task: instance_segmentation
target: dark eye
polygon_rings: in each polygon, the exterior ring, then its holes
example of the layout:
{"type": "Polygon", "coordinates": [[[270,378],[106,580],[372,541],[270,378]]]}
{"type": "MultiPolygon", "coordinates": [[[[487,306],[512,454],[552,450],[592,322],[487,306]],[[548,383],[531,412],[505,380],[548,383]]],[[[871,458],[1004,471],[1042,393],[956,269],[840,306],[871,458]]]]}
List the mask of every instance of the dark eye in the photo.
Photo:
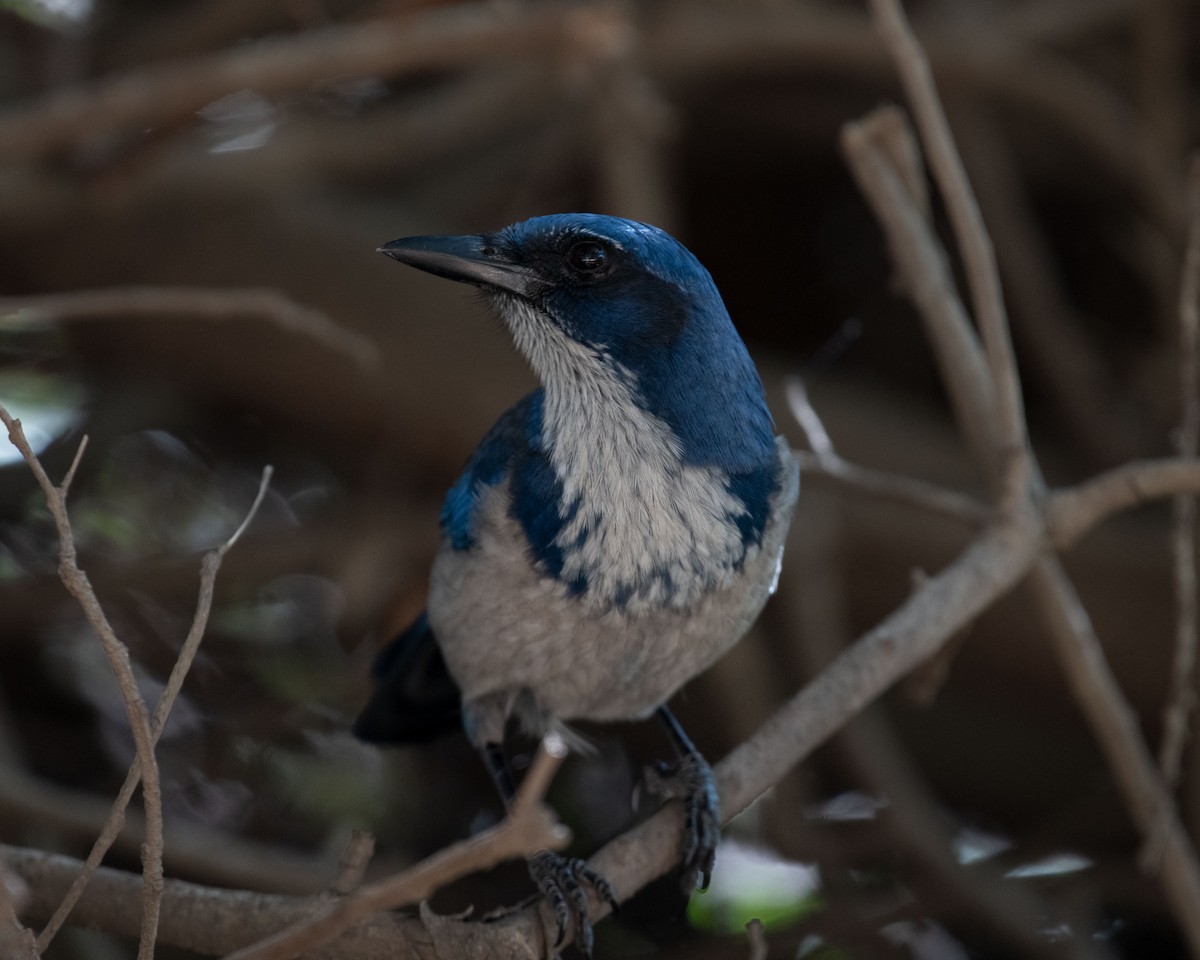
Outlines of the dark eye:
{"type": "Polygon", "coordinates": [[[605,245],[596,240],[586,239],[574,243],[568,250],[566,256],[570,265],[579,272],[587,274],[598,274],[604,271],[609,264],[609,251],[605,245]]]}

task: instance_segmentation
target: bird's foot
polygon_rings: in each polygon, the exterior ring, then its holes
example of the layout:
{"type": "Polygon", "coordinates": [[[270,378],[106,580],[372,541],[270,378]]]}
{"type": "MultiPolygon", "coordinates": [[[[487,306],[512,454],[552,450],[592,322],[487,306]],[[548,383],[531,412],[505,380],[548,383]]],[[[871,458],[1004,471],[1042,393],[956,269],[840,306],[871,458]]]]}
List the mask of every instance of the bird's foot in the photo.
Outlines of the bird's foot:
{"type": "Polygon", "coordinates": [[[541,851],[528,858],[529,872],[540,892],[552,908],[557,932],[554,948],[555,953],[565,940],[568,926],[573,926],[575,943],[586,957],[591,958],[594,942],[593,932],[588,913],[588,897],[583,885],[588,885],[607,902],[614,913],[618,912],[619,903],[611,883],[581,859],[563,857],[549,851],[541,851]]]}
{"type": "Polygon", "coordinates": [[[720,837],[720,805],[712,768],[698,752],[684,753],[676,765],[661,763],[645,770],[645,785],[649,791],[666,799],[680,799],[684,808],[684,825],[680,866],[684,893],[709,887],[717,847],[720,837]]]}

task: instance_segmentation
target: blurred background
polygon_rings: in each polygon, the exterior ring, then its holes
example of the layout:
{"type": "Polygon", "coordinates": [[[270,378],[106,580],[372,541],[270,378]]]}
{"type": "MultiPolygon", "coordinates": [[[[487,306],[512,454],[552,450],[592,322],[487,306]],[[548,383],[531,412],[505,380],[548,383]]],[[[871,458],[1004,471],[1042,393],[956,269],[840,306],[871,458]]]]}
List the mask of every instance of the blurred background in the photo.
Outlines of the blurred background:
{"type": "MultiPolygon", "coordinates": [[[[260,515],[222,568],[211,626],[161,744],[169,876],[237,888],[310,894],[328,887],[352,827],[377,834],[372,876],[400,868],[496,820],[501,813],[482,768],[461,737],[384,755],[348,736],[374,651],[422,608],[441,496],[490,422],[534,384],[499,324],[467,289],[389,263],[374,248],[404,234],[485,231],[540,213],[590,209],[652,221],[676,233],[711,270],[766,380],[779,427],[801,445],[781,384],[800,373],[840,453],[854,461],[979,493],[916,317],[893,284],[883,239],[838,153],[839,127],[901,93],[862,4],[851,0],[551,3],[528,0],[0,0],[0,399],[24,424],[53,477],[62,477],[84,433],[91,439],[70,496],[80,557],[153,700],[173,663],[195,608],[199,560],[240,522],[268,462],[276,473],[260,515]]],[[[1137,838],[1026,595],[1019,589],[952,643],[952,651],[822,748],[728,828],[713,890],[686,906],[672,879],[655,885],[597,930],[599,957],[746,957],[745,920],[763,917],[772,958],[1181,957],[1186,955],[1156,880],[1136,868],[1137,838]]],[[[1185,0],[912,0],[906,5],[925,44],[1000,259],[1036,449],[1052,483],[1067,484],[1134,457],[1169,454],[1178,417],[1177,303],[1184,230],[1183,173],[1198,132],[1200,10],[1185,0]]],[[[27,466],[0,449],[0,842],[85,855],[134,754],[122,705],[98,644],[57,578],[54,529],[27,466]]],[[[714,761],[751,734],[781,701],[967,543],[970,529],[806,481],[779,592],[748,640],[676,699],[677,713],[714,761]]],[[[1152,748],[1160,738],[1174,623],[1166,505],[1107,522],[1066,558],[1152,748]]],[[[564,767],[551,796],[585,854],[645,813],[629,801],[643,765],[668,749],[653,725],[587,729],[599,753],[564,767]]],[[[440,913],[513,904],[531,891],[521,864],[443,890],[432,902],[440,913]]],[[[131,941],[69,927],[47,957],[131,958],[131,941]]],[[[1193,835],[1200,831],[1200,750],[1190,750],[1178,799],[1193,835]]],[[[137,870],[138,818],[106,862],[137,870]]]]}

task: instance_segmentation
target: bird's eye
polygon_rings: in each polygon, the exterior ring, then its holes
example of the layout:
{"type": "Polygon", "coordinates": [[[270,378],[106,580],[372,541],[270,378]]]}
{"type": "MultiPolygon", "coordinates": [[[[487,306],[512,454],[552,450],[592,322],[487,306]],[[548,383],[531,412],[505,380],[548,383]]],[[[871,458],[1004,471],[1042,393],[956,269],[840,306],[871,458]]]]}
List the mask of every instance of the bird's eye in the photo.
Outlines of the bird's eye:
{"type": "Polygon", "coordinates": [[[587,274],[597,274],[603,272],[609,264],[609,251],[605,245],[595,240],[588,239],[576,242],[567,251],[567,259],[570,265],[579,272],[587,274]]]}

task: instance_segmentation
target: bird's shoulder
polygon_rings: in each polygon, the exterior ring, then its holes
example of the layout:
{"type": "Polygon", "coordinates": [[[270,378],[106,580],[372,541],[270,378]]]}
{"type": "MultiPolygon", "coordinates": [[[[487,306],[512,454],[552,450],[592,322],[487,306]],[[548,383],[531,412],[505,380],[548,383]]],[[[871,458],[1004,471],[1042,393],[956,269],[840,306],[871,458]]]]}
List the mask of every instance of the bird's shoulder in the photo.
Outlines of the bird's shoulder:
{"type": "Polygon", "coordinates": [[[522,399],[501,416],[476,447],[462,473],[447,493],[442,507],[440,520],[445,539],[454,550],[466,550],[474,546],[480,498],[488,488],[509,482],[514,472],[527,473],[543,456],[540,449],[543,397],[543,390],[539,388],[522,399]]]}

